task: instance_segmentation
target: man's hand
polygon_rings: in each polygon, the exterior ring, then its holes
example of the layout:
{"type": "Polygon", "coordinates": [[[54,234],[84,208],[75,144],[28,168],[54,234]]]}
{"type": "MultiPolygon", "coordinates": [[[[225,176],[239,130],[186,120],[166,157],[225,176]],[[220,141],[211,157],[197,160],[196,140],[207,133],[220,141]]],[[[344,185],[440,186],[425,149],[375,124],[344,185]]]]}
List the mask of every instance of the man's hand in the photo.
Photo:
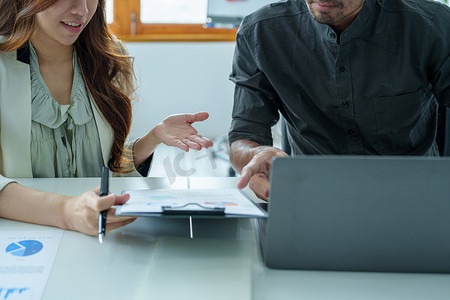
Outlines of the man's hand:
{"type": "Polygon", "coordinates": [[[273,158],[276,157],[284,157],[289,156],[285,152],[278,148],[269,146],[257,146],[253,151],[257,153],[250,161],[242,170],[240,180],[238,184],[238,188],[241,189],[245,187],[249,184],[250,189],[255,193],[257,197],[262,199],[268,201],[269,192],[270,176],[270,170],[273,158]]]}
{"type": "Polygon", "coordinates": [[[257,197],[263,200],[268,201],[270,186],[270,178],[266,177],[261,174],[256,174],[250,179],[249,184],[248,183],[250,189],[254,192],[257,197]]]}

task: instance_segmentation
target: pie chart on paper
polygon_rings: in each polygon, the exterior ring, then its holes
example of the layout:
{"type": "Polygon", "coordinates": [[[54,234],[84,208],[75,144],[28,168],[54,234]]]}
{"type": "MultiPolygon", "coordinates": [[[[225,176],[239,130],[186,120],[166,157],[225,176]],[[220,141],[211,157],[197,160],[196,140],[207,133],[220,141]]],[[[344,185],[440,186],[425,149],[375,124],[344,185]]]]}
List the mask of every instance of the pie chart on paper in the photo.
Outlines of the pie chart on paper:
{"type": "Polygon", "coordinates": [[[43,247],[43,245],[40,241],[34,240],[25,240],[17,242],[16,242],[9,244],[6,248],[6,252],[11,254],[15,256],[28,256],[33,255],[41,251],[43,247]]]}

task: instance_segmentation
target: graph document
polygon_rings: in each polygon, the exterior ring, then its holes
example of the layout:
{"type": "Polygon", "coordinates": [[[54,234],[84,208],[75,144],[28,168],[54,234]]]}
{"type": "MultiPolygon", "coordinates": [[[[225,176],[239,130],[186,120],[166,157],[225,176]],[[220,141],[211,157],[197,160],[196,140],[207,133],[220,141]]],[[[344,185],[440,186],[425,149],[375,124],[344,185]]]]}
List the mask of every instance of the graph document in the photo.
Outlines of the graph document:
{"type": "Polygon", "coordinates": [[[41,299],[44,290],[63,234],[63,230],[55,229],[56,230],[34,231],[0,231],[0,300],[6,299],[11,300],[28,300],[41,299]]]}

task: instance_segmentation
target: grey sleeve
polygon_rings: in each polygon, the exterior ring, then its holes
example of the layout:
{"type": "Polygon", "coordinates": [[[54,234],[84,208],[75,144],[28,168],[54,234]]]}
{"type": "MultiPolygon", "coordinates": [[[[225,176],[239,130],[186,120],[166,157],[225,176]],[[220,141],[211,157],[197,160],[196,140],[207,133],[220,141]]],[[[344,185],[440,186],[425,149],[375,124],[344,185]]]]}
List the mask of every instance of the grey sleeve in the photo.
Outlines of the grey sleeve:
{"type": "Polygon", "coordinates": [[[13,180],[8,178],[7,178],[1,175],[0,176],[0,191],[8,184],[16,181],[13,180]]]}
{"type": "MultiPolygon", "coordinates": [[[[151,163],[153,159],[153,154],[155,153],[152,153],[149,157],[136,168],[136,170],[142,177],[146,177],[148,176],[151,165],[151,163]]],[[[140,138],[138,138],[128,145],[129,146],[134,158],[134,147],[136,143],[140,138]]]]}
{"type": "MultiPolygon", "coordinates": [[[[8,184],[16,181],[13,180],[5,177],[1,174],[0,175],[0,191],[8,184]]],[[[0,165],[3,170],[2,159],[4,159],[0,157],[0,165]]],[[[0,153],[2,152],[1,145],[0,146],[0,153]]],[[[0,138],[1,136],[1,129],[0,131],[0,138]]],[[[1,113],[0,115],[1,117],[1,113]]]]}
{"type": "Polygon", "coordinates": [[[130,163],[129,168],[134,170],[130,173],[120,174],[118,173],[113,176],[122,177],[146,177],[148,176],[151,165],[152,160],[153,158],[153,154],[152,154],[142,163],[136,168],[134,166],[134,147],[135,143],[140,139],[138,138],[134,140],[134,141],[125,143],[125,147],[131,155],[132,156],[125,155],[125,158],[130,161],[130,163]]]}
{"type": "Polygon", "coordinates": [[[266,76],[260,69],[257,59],[254,55],[255,42],[249,41],[240,29],[236,37],[236,46],[234,55],[230,80],[235,83],[234,103],[232,113],[232,120],[228,136],[230,144],[235,141],[241,139],[248,139],[256,142],[262,145],[272,145],[271,127],[276,124],[279,118],[278,109],[276,103],[278,97],[266,76]]]}

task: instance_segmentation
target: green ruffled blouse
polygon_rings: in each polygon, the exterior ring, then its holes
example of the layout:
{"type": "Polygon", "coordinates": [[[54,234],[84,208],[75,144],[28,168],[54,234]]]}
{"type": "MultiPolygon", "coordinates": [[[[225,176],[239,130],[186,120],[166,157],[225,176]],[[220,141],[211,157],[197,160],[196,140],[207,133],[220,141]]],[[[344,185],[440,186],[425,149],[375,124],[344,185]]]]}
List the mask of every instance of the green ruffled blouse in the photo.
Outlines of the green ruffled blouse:
{"type": "Polygon", "coordinates": [[[30,42],[31,57],[30,61],[31,77],[32,112],[31,145],[31,157],[33,177],[97,177],[101,175],[101,169],[103,162],[99,137],[89,98],[78,62],[75,50],[73,56],[74,75],[70,99],[71,105],[60,105],[52,96],[40,73],[37,55],[30,42]]]}

